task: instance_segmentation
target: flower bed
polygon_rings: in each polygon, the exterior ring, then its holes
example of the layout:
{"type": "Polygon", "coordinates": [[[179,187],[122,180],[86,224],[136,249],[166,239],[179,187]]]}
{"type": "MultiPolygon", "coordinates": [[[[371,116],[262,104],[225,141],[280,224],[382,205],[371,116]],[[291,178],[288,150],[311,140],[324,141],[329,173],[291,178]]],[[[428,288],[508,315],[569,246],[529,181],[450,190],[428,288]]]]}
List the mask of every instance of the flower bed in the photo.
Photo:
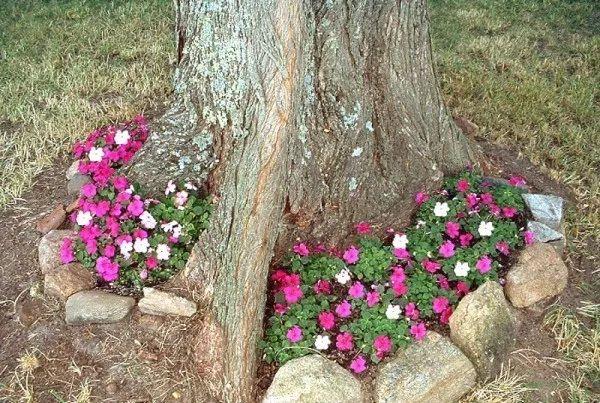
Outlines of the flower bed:
{"type": "Polygon", "coordinates": [[[112,287],[125,287],[138,289],[166,280],[184,267],[192,247],[202,230],[206,228],[211,209],[209,201],[199,195],[197,187],[191,182],[176,184],[171,181],[166,185],[165,196],[158,200],[146,197],[142,188],[137,184],[133,184],[124,176],[118,174],[118,169],[130,161],[146,140],[149,132],[144,116],[139,116],[120,125],[103,127],[90,133],[86,140],[75,144],[74,155],[78,162],[78,173],[89,177],[90,181],[83,185],[77,207],[69,217],[79,234],[76,240],[65,238],[61,244],[60,255],[62,263],[77,261],[96,272],[100,284],[112,287]]]}
{"type": "Polygon", "coordinates": [[[296,244],[281,266],[271,273],[267,326],[262,344],[265,362],[280,365],[291,359],[317,351],[358,373],[362,373],[371,365],[377,363],[414,340],[419,341],[425,337],[428,327],[446,325],[459,299],[485,281],[496,280],[503,274],[510,252],[534,241],[532,234],[523,228],[525,208],[519,187],[524,182],[515,176],[506,184],[490,181],[472,172],[466,172],[459,177],[446,180],[442,190],[434,194],[418,193],[415,198],[418,208],[414,225],[403,232],[387,230],[383,238],[374,236],[371,226],[364,221],[356,225],[357,241],[342,251],[330,250],[321,245],[296,244]]]}

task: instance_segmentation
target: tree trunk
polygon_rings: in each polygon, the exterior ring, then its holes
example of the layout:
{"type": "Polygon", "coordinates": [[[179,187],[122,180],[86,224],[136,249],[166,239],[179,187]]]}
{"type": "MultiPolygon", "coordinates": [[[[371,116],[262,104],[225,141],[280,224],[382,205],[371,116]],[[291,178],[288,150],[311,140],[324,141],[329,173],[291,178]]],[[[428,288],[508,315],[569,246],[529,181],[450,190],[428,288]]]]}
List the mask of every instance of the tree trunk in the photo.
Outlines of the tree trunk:
{"type": "Polygon", "coordinates": [[[443,106],[433,69],[425,0],[303,0],[293,1],[257,0],[251,2],[176,0],[179,61],[174,80],[175,99],[173,108],[162,118],[158,129],[138,156],[129,174],[158,192],[168,179],[190,177],[204,182],[217,201],[210,229],[201,236],[186,270],[186,275],[203,288],[210,313],[198,341],[198,363],[222,400],[251,402],[257,362],[256,344],[261,334],[269,262],[296,239],[315,239],[337,244],[347,236],[353,223],[363,219],[382,226],[404,226],[412,211],[412,197],[417,191],[438,186],[443,174],[461,169],[474,160],[467,141],[457,129],[443,106]]]}

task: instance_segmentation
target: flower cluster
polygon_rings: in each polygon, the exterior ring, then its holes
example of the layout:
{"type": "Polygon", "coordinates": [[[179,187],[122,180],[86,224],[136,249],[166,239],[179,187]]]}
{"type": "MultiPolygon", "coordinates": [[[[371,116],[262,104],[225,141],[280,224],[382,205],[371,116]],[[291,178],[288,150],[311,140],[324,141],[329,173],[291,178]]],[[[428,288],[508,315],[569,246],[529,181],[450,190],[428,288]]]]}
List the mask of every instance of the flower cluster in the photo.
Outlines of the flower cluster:
{"type": "Polygon", "coordinates": [[[268,320],[262,346],[265,361],[280,364],[316,350],[359,374],[413,340],[420,341],[426,336],[427,328],[436,323],[446,325],[458,300],[483,282],[497,280],[512,250],[532,242],[532,234],[520,228],[525,208],[519,188],[511,185],[523,185],[519,178],[511,178],[510,184],[493,183],[472,172],[466,172],[459,177],[447,180],[442,190],[434,194],[419,192],[415,198],[418,208],[415,225],[401,232],[388,229],[383,240],[373,235],[369,223],[363,222],[356,224],[357,242],[342,251],[328,249],[321,244],[309,247],[306,243],[297,243],[282,265],[271,272],[270,297],[272,313],[268,320]]]}
{"type": "Polygon", "coordinates": [[[77,209],[71,213],[70,218],[78,232],[78,239],[65,238],[61,244],[60,257],[63,263],[78,261],[87,267],[94,270],[101,281],[115,285],[139,287],[167,279],[183,267],[189,256],[190,250],[202,230],[206,227],[210,211],[210,204],[204,199],[198,197],[198,189],[193,183],[187,182],[178,186],[171,181],[167,185],[165,196],[158,200],[144,197],[139,185],[130,183],[125,176],[116,175],[117,169],[129,161],[141,147],[148,136],[148,128],[143,116],[138,116],[133,120],[118,126],[110,126],[95,130],[86,140],[75,145],[74,154],[79,161],[78,172],[89,176],[91,180],[82,187],[77,209]]]}

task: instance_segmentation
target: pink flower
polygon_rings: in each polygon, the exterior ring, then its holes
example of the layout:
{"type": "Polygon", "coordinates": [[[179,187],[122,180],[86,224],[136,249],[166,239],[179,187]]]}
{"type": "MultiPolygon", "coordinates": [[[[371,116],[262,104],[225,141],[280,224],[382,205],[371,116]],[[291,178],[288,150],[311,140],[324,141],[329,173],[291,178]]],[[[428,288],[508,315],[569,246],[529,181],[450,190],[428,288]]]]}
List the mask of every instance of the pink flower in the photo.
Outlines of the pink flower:
{"type": "Polygon", "coordinates": [[[124,176],[116,176],[113,180],[113,184],[115,188],[119,191],[123,191],[127,189],[129,187],[129,183],[126,177],[124,176]]]}
{"type": "Polygon", "coordinates": [[[106,257],[103,256],[98,258],[96,262],[96,268],[97,272],[101,278],[105,281],[110,282],[118,279],[119,267],[117,263],[112,261],[106,257]]]}
{"type": "Polygon", "coordinates": [[[453,243],[451,241],[447,240],[439,247],[438,251],[441,256],[445,258],[447,258],[452,257],[455,253],[455,247],[453,243]]]}
{"type": "Polygon", "coordinates": [[[136,217],[140,216],[144,211],[144,203],[140,200],[138,196],[136,196],[132,202],[127,206],[127,211],[131,214],[136,217]]]}
{"type": "Polygon", "coordinates": [[[353,284],[349,289],[349,296],[356,299],[363,298],[365,294],[365,288],[364,286],[361,282],[357,281],[353,283],[353,284]]]}
{"type": "Polygon", "coordinates": [[[100,200],[95,206],[92,210],[92,211],[95,215],[99,217],[103,217],[109,212],[111,208],[110,201],[106,200],[100,200]]]}
{"type": "Polygon", "coordinates": [[[392,288],[396,296],[402,296],[407,294],[408,290],[408,288],[406,284],[402,283],[396,283],[392,285],[392,288]]]}
{"type": "Polygon", "coordinates": [[[482,274],[486,273],[490,271],[492,266],[492,260],[486,255],[482,257],[476,262],[476,267],[479,271],[482,274]]]}
{"type": "Polygon", "coordinates": [[[429,200],[429,196],[427,193],[423,192],[418,192],[415,196],[415,202],[419,205],[420,205],[428,201],[429,200]]]}
{"type": "Polygon", "coordinates": [[[285,304],[281,304],[277,303],[279,304],[275,304],[274,309],[277,314],[282,315],[287,312],[287,311],[289,307],[285,304]]]}
{"type": "Polygon", "coordinates": [[[352,264],[356,263],[359,259],[359,250],[357,249],[353,246],[352,246],[346,250],[343,255],[343,257],[344,261],[348,264],[352,264]]]}
{"type": "Polygon", "coordinates": [[[494,201],[493,197],[490,193],[486,192],[481,194],[480,197],[481,202],[486,205],[492,204],[494,201]]]}
{"type": "Polygon", "coordinates": [[[360,355],[351,361],[350,367],[354,373],[361,373],[365,371],[367,369],[366,360],[363,355],[360,355]]]}
{"type": "Polygon", "coordinates": [[[466,201],[469,208],[469,209],[473,209],[478,203],[478,199],[476,194],[475,193],[471,193],[466,196],[466,201]]]}
{"type": "Polygon", "coordinates": [[[441,289],[448,290],[450,287],[448,280],[445,276],[441,275],[438,275],[437,280],[437,282],[441,289]]]}
{"type": "Polygon", "coordinates": [[[431,260],[426,259],[421,262],[421,263],[425,270],[430,273],[434,273],[440,270],[441,266],[438,262],[431,260]]]}
{"type": "Polygon", "coordinates": [[[420,341],[424,339],[426,337],[427,331],[425,325],[421,322],[417,324],[413,324],[410,329],[410,334],[416,339],[414,340],[420,341]]]}
{"type": "Polygon", "coordinates": [[[509,179],[509,184],[516,187],[523,187],[526,185],[526,181],[523,177],[517,176],[511,176],[509,179]]]}
{"type": "Polygon", "coordinates": [[[59,251],[60,259],[63,264],[67,264],[72,262],[76,259],[75,258],[73,250],[73,241],[69,238],[63,238],[62,242],[61,243],[59,251]]]}
{"type": "Polygon", "coordinates": [[[406,260],[410,258],[410,254],[406,249],[402,248],[394,248],[393,251],[394,256],[399,259],[404,260],[406,260]]]}
{"type": "Polygon", "coordinates": [[[337,305],[335,311],[338,316],[342,318],[345,318],[350,316],[352,312],[352,308],[350,303],[348,301],[344,300],[339,304],[337,305]]]}
{"type": "Polygon", "coordinates": [[[388,353],[391,351],[392,345],[391,339],[386,335],[380,335],[375,338],[373,342],[373,346],[376,351],[377,357],[381,359],[388,353]]]}
{"type": "Polygon", "coordinates": [[[497,242],[495,246],[497,250],[501,253],[505,255],[509,255],[510,253],[510,249],[508,243],[504,241],[499,241],[501,242],[497,242]]]}
{"type": "Polygon", "coordinates": [[[464,248],[469,246],[471,241],[473,240],[473,235],[470,233],[466,233],[461,235],[460,234],[459,238],[461,246],[462,247],[464,248]]]}
{"type": "Polygon", "coordinates": [[[372,307],[377,304],[380,300],[380,296],[378,292],[374,291],[370,292],[369,291],[366,295],[367,306],[370,307],[372,307]]]}
{"type": "Polygon", "coordinates": [[[96,253],[98,249],[97,245],[97,241],[95,239],[91,239],[85,244],[86,246],[86,252],[91,255],[92,255],[96,253]]]}
{"type": "Polygon", "coordinates": [[[495,204],[493,203],[488,205],[488,208],[491,214],[497,217],[500,216],[501,212],[502,212],[500,208],[495,204]]]}
{"type": "Polygon", "coordinates": [[[320,294],[330,294],[331,292],[331,285],[329,281],[325,280],[318,280],[313,287],[315,293],[320,294]]]}
{"type": "Polygon", "coordinates": [[[157,267],[158,265],[158,260],[153,256],[149,256],[146,260],[146,265],[149,269],[153,269],[157,267]]]}
{"type": "Polygon", "coordinates": [[[448,236],[452,238],[455,238],[459,236],[460,224],[456,222],[452,221],[450,221],[445,224],[445,231],[448,236]]]}
{"type": "Polygon", "coordinates": [[[371,225],[367,222],[366,221],[362,221],[358,223],[357,223],[355,227],[357,232],[359,235],[363,235],[371,233],[372,229],[371,225]]]}
{"type": "Polygon", "coordinates": [[[293,343],[295,343],[301,340],[303,336],[302,329],[298,326],[296,325],[292,327],[287,331],[286,336],[289,341],[293,343]]]}
{"type": "Polygon", "coordinates": [[[524,231],[523,234],[524,241],[526,245],[530,245],[534,243],[534,235],[532,231],[524,231]]]}
{"type": "Polygon", "coordinates": [[[432,302],[433,312],[439,314],[443,312],[449,305],[449,300],[445,297],[442,296],[434,298],[432,302]]]}
{"type": "Polygon", "coordinates": [[[298,286],[290,285],[292,286],[287,286],[283,288],[283,291],[285,299],[288,304],[293,304],[297,302],[303,297],[303,293],[300,287],[298,286]]]}
{"type": "Polygon", "coordinates": [[[338,350],[343,351],[349,351],[353,349],[354,348],[353,337],[351,333],[349,332],[342,332],[337,335],[336,340],[336,346],[338,350]]]}
{"type": "Polygon", "coordinates": [[[140,273],[140,279],[142,280],[146,280],[148,278],[148,274],[149,274],[147,269],[143,269],[140,273]]]}
{"type": "Polygon", "coordinates": [[[417,320],[419,317],[420,313],[415,304],[411,302],[412,303],[408,303],[405,307],[405,316],[413,320],[417,320]]]}
{"type": "Polygon", "coordinates": [[[104,257],[111,258],[115,256],[116,248],[111,244],[105,246],[102,253],[104,257]]]}
{"type": "Polygon", "coordinates": [[[403,283],[406,279],[406,275],[403,268],[399,266],[395,266],[390,277],[390,281],[392,284],[403,283]]]}
{"type": "Polygon", "coordinates": [[[513,207],[503,207],[502,210],[502,214],[507,218],[512,218],[516,215],[517,211],[517,209],[513,207]]]}
{"type": "Polygon", "coordinates": [[[307,246],[303,243],[301,243],[294,245],[293,250],[293,251],[300,256],[302,256],[304,257],[309,255],[309,250],[307,246]]]}
{"type": "Polygon", "coordinates": [[[466,179],[462,179],[458,181],[456,187],[457,191],[461,192],[465,192],[469,190],[470,185],[468,181],[466,179]]]}
{"type": "Polygon", "coordinates": [[[448,324],[449,322],[449,320],[453,312],[452,307],[449,307],[445,310],[444,310],[440,316],[440,322],[443,324],[448,324]]]}
{"type": "Polygon", "coordinates": [[[458,296],[465,295],[469,292],[469,286],[466,282],[460,281],[456,283],[456,289],[458,296]]]}
{"type": "Polygon", "coordinates": [[[97,190],[96,186],[92,183],[86,183],[86,184],[82,186],[81,191],[82,195],[88,198],[92,198],[96,195],[97,191],[97,190]]]}
{"type": "Polygon", "coordinates": [[[318,316],[318,321],[320,326],[325,330],[331,330],[335,325],[335,317],[333,313],[329,311],[322,311],[318,316]]]}

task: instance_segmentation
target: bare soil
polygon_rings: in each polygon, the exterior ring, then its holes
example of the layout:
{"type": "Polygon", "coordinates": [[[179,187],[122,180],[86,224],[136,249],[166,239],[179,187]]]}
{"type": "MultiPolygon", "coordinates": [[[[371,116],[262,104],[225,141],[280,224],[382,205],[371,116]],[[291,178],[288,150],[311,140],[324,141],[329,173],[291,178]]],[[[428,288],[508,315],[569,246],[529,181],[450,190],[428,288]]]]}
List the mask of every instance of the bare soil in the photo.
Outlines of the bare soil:
{"type": "MultiPolygon", "coordinates": [[[[36,222],[60,202],[67,204],[73,200],[66,194],[65,171],[70,161],[65,157],[37,177],[34,186],[19,200],[0,214],[0,401],[11,402],[26,398],[30,392],[38,402],[85,401],[86,397],[95,402],[205,401],[201,390],[197,389],[199,369],[194,367],[192,339],[199,320],[166,319],[135,313],[130,321],[111,325],[67,326],[64,321],[64,311],[60,304],[42,296],[43,279],[37,262],[37,245],[41,237],[35,230],[36,222]],[[32,355],[39,361],[28,372],[20,361],[32,355]]],[[[516,372],[524,375],[532,386],[539,389],[532,397],[536,401],[561,401],[566,395],[557,379],[566,376],[568,369],[556,351],[556,342],[541,324],[548,304],[519,312],[522,323],[515,351],[507,357],[516,372]]],[[[524,175],[533,191],[558,194],[572,201],[573,197],[568,188],[543,175],[535,166],[515,152],[486,143],[480,143],[497,176],[524,175]]],[[[598,302],[598,280],[592,273],[597,267],[593,257],[599,245],[589,242],[589,251],[579,251],[577,260],[567,257],[570,274],[569,288],[559,297],[562,305],[576,307],[584,300],[598,302]]],[[[259,376],[259,395],[268,385],[273,371],[263,367],[259,376]]]]}

